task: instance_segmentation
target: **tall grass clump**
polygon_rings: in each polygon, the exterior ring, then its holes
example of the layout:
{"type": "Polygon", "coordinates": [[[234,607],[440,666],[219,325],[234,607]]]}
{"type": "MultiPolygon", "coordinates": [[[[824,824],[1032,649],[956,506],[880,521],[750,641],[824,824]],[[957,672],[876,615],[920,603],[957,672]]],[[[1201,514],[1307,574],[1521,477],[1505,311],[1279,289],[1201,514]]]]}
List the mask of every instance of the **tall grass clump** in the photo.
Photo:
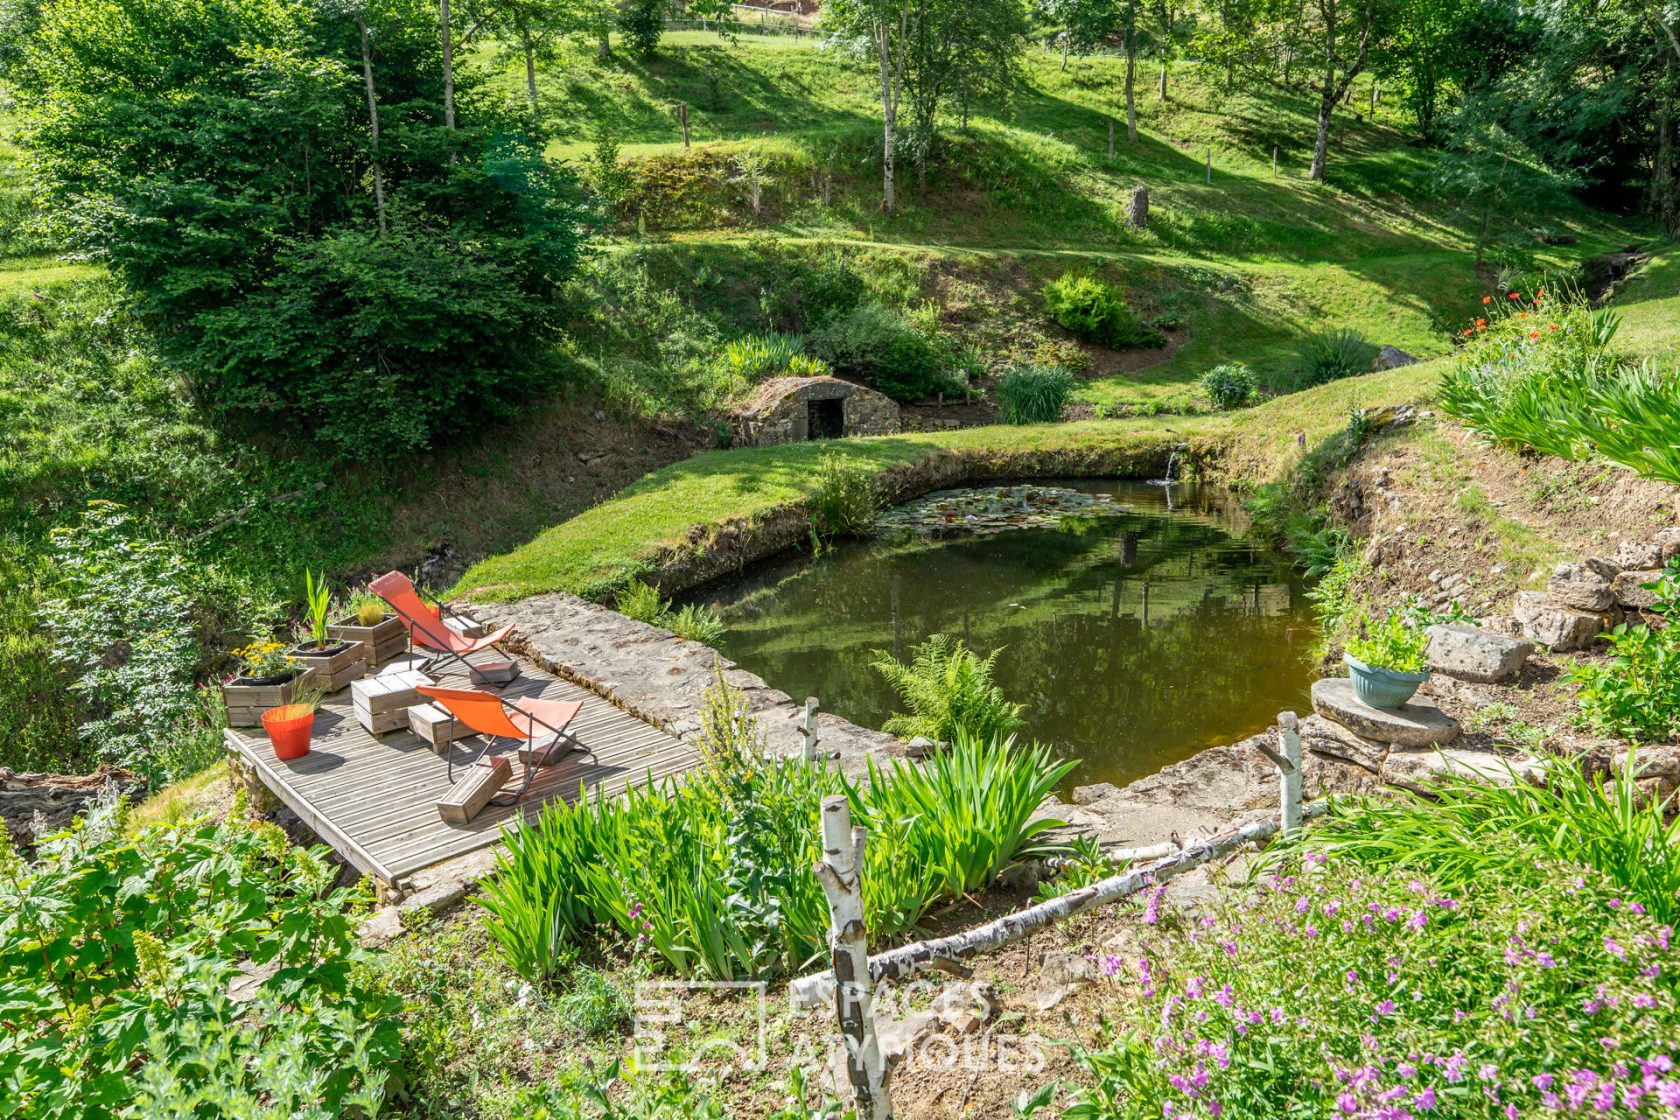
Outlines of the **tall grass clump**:
{"type": "Polygon", "coordinates": [[[1009,701],[991,678],[1000,649],[982,658],[959,639],[937,633],[913,649],[909,664],[902,663],[885,651],[874,651],[873,667],[887,679],[911,712],[896,714],[883,727],[887,732],[905,739],[921,736],[940,742],[952,740],[962,731],[980,739],[1006,736],[1021,728],[1023,705],[1009,701]]]}
{"type": "Polygon", "coordinates": [[[670,602],[662,597],[657,589],[641,581],[633,581],[617,593],[614,604],[619,613],[636,620],[672,631],[678,637],[708,645],[715,645],[727,633],[727,626],[714,610],[699,604],[689,604],[674,610],[670,602]]]}
{"type": "Polygon", "coordinates": [[[1635,779],[1640,767],[1632,750],[1611,780],[1601,774],[1587,775],[1579,765],[1561,758],[1544,762],[1542,784],[1518,780],[1498,784],[1470,777],[1445,777],[1429,784],[1425,793],[1342,804],[1313,837],[1332,854],[1352,857],[1367,867],[1424,872],[1445,889],[1462,889],[1482,880],[1516,885],[1530,883],[1548,863],[1594,869],[1608,886],[1645,908],[1660,922],[1680,920],[1680,817],[1669,819],[1674,799],[1643,797],[1635,779]]]}
{"type": "Polygon", "coordinates": [[[1013,365],[997,377],[994,387],[994,396],[1000,419],[1009,424],[1050,423],[1059,419],[1073,388],[1073,377],[1064,367],[1029,364],[1013,365]]]}
{"type": "Polygon", "coordinates": [[[1321,332],[1309,336],[1298,345],[1288,388],[1299,390],[1369,372],[1378,348],[1356,330],[1344,327],[1321,332]]]}
{"type": "Polygon", "coordinates": [[[812,497],[814,529],[823,536],[862,536],[872,531],[880,510],[880,498],[873,474],[866,466],[850,460],[838,452],[828,451],[820,457],[815,473],[815,490],[812,497]]]}
{"type": "Polygon", "coordinates": [[[1634,363],[1613,344],[1621,321],[1613,311],[1592,308],[1576,293],[1550,299],[1542,292],[1526,300],[1514,291],[1463,330],[1464,344],[1452,368],[1443,377],[1438,399],[1444,409],[1493,442],[1573,460],[1596,455],[1659,481],[1680,485],[1680,410],[1674,406],[1680,391],[1680,372],[1649,361],[1634,363]]]}
{"type": "Polygon", "coordinates": [[[800,335],[777,332],[749,335],[729,341],[724,347],[724,361],[729,370],[751,380],[787,371],[795,359],[804,356],[804,339],[800,335]]]}
{"type": "Polygon", "coordinates": [[[940,763],[925,770],[895,762],[851,784],[836,769],[798,759],[765,758],[762,731],[741,694],[719,677],[710,691],[700,739],[704,763],[681,783],[668,780],[633,786],[621,797],[586,796],[573,806],[555,801],[523,829],[505,835],[495,874],[479,897],[496,950],[511,969],[534,982],[548,979],[572,958],[571,944],[592,934],[607,937],[648,956],[676,974],[721,979],[763,978],[797,972],[823,953],[829,912],[811,868],[821,857],[820,814],[824,796],[847,795],[855,816],[872,828],[863,876],[865,915],[872,938],[890,938],[912,927],[938,899],[983,887],[1014,860],[1047,849],[1044,824],[1027,819],[1070,768],[1039,746],[1022,747],[1009,740],[962,737],[940,763]]]}

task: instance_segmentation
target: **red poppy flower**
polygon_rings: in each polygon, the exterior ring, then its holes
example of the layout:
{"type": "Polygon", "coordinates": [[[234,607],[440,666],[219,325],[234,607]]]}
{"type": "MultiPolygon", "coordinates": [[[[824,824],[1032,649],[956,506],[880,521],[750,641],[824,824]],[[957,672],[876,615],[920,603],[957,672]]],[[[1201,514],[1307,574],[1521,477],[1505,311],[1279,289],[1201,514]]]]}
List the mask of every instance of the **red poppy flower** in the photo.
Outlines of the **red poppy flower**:
{"type": "Polygon", "coordinates": [[[1510,292],[1508,298],[1514,300],[1518,300],[1520,297],[1517,292],[1510,292]]]}
{"type": "Polygon", "coordinates": [[[1548,329],[1555,331],[1560,329],[1560,325],[1555,323],[1548,324],[1548,329]]]}
{"type": "Polygon", "coordinates": [[[1467,328],[1463,332],[1464,335],[1468,337],[1468,336],[1472,335],[1473,331],[1467,328]]]}
{"type": "Polygon", "coordinates": [[[1482,303],[1485,305],[1490,303],[1492,297],[1489,295],[1484,295],[1482,298],[1482,303]]]}
{"type": "Polygon", "coordinates": [[[1477,318],[1476,323],[1476,327],[1485,327],[1487,322],[1485,318],[1477,318]]]}
{"type": "Polygon", "coordinates": [[[1519,312],[1517,317],[1521,320],[1522,319],[1526,319],[1526,312],[1519,312]]]}
{"type": "Polygon", "coordinates": [[[1533,331],[1529,336],[1531,340],[1540,338],[1539,331],[1533,331]]]}

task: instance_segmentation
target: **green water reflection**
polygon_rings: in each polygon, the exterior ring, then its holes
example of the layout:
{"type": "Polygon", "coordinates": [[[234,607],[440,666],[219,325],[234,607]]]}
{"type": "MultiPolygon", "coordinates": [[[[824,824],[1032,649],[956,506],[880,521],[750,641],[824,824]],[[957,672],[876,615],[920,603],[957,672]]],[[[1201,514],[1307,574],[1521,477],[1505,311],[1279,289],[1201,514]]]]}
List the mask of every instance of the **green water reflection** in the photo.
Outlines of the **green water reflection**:
{"type": "Polygon", "coordinates": [[[1169,509],[1163,488],[1143,483],[1069,482],[1055,485],[1111,494],[1132,508],[1120,515],[1069,519],[1060,527],[936,541],[843,543],[815,561],[807,557],[772,562],[696,597],[719,610],[731,627],[722,647],[731,658],[795,697],[818,695],[826,709],[865,726],[878,727],[895,708],[895,697],[869,665],[872,649],[888,649],[899,655],[936,631],[957,635],[982,652],[1001,646],[996,678],[1009,697],[1027,704],[1027,732],[1084,761],[1068,784],[1130,781],[1208,747],[1260,731],[1284,708],[1303,706],[1313,675],[1310,653],[1315,634],[1304,583],[1282,558],[1241,538],[1236,502],[1225,491],[1180,484],[1169,509]]]}

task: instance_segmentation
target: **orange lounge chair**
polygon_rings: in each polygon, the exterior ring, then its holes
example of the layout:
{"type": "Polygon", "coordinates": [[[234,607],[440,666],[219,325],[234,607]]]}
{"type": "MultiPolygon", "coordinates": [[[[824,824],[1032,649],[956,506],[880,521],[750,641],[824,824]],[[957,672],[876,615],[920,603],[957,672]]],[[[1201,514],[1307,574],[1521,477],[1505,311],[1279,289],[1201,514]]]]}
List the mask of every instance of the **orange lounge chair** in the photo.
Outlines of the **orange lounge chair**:
{"type": "Polygon", "coordinates": [[[428,604],[408,578],[400,572],[392,571],[368,583],[369,589],[389,605],[408,631],[411,645],[458,660],[471,672],[477,672],[466,656],[498,645],[513,629],[511,623],[481,638],[467,638],[451,629],[445,622],[450,613],[444,604],[428,604]]]}
{"type": "MultiPolygon", "coordinates": [[[[487,740],[470,765],[475,765],[489,754],[498,739],[512,739],[525,743],[519,752],[524,762],[523,782],[509,797],[492,799],[488,804],[506,806],[516,803],[530,786],[536,769],[549,764],[560,749],[588,752],[566,729],[582,708],[582,701],[560,701],[529,697],[511,700],[481,690],[420,686],[417,691],[440,705],[457,721],[487,740]]],[[[453,754],[451,750],[448,765],[449,782],[453,786],[453,754]]]]}

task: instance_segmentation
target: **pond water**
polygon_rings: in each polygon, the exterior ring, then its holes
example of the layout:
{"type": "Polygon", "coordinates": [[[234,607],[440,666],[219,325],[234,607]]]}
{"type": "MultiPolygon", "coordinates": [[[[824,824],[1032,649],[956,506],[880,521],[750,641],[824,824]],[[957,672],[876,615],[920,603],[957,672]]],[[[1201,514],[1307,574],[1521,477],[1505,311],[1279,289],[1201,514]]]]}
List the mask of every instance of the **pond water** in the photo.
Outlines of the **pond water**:
{"type": "Polygon", "coordinates": [[[1314,625],[1303,581],[1283,558],[1242,536],[1242,512],[1229,492],[1184,483],[1168,489],[1151,483],[1073,481],[1012,488],[1000,491],[946,492],[896,512],[898,518],[947,535],[931,537],[901,530],[882,539],[843,542],[815,559],[807,556],[773,560],[693,598],[716,608],[730,626],[721,647],[728,656],[795,697],[820,696],[824,710],[877,729],[898,706],[895,695],[869,663],[876,649],[907,659],[912,646],[936,632],[957,636],[982,653],[1001,647],[994,677],[1009,698],[1026,704],[1024,733],[1082,761],[1067,786],[1105,780],[1121,785],[1205,748],[1253,734],[1271,724],[1281,709],[1304,710],[1313,672],[1314,625]],[[1030,490],[1051,496],[1047,510],[1031,508],[1019,498],[1030,490]]]}

